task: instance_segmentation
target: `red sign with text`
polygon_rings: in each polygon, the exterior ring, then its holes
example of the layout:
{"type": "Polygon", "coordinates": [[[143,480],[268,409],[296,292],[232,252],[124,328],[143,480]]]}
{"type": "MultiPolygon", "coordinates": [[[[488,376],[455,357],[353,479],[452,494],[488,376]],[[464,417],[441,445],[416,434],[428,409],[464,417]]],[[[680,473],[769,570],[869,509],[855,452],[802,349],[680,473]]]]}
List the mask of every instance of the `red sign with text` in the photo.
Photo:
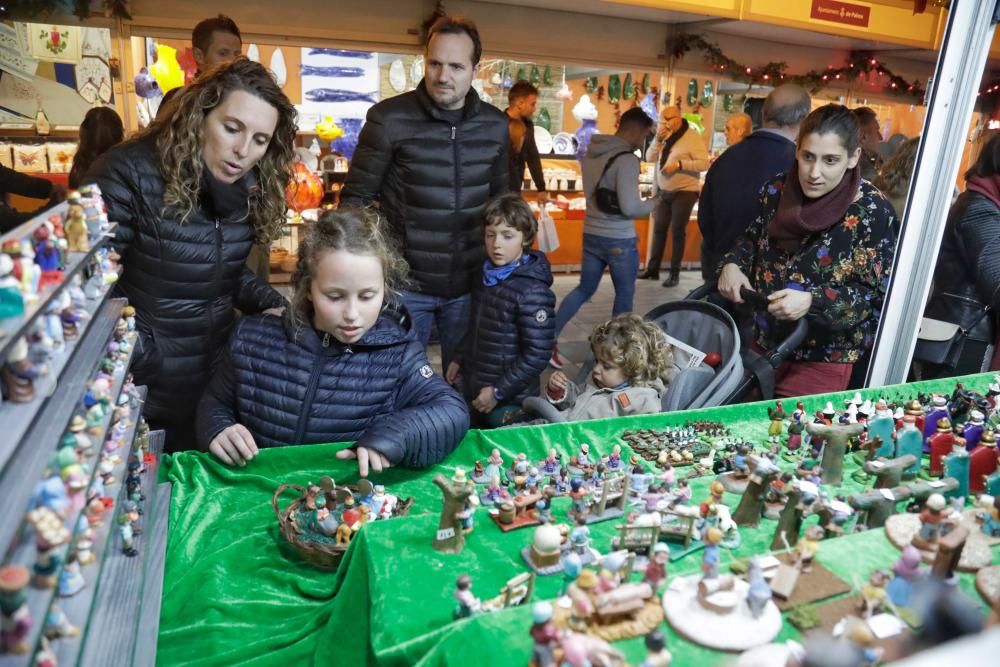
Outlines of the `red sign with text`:
{"type": "Polygon", "coordinates": [[[869,27],[871,8],[866,6],[832,0],[812,0],[811,18],[832,22],[862,27],[869,27]]]}

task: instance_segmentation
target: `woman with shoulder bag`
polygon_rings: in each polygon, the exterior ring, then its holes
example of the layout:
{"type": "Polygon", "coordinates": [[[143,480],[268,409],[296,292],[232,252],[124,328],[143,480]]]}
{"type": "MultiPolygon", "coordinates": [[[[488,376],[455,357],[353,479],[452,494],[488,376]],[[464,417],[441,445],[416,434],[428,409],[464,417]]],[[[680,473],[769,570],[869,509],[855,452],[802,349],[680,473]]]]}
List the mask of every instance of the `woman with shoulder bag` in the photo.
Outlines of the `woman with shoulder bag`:
{"type": "Polygon", "coordinates": [[[916,378],[926,379],[966,374],[1000,368],[1000,359],[994,359],[996,332],[996,312],[1000,304],[1000,135],[995,135],[987,142],[975,163],[966,174],[966,191],[959,195],[950,210],[935,270],[932,291],[926,307],[914,358],[916,378]]]}
{"type": "Polygon", "coordinates": [[[285,188],[289,178],[296,129],[294,108],[264,67],[242,57],[204,73],[139,136],[102,154],[82,180],[100,185],[110,220],[119,224],[112,245],[122,260],[122,273],[114,289],[136,308],[138,338],[133,368],[136,384],[146,384],[150,390],[143,410],[152,428],[165,428],[167,451],[194,449],[195,410],[208,382],[213,361],[228,340],[237,312],[252,314],[284,307],[286,300],[245,266],[252,243],[270,240],[285,221],[285,188]]]}

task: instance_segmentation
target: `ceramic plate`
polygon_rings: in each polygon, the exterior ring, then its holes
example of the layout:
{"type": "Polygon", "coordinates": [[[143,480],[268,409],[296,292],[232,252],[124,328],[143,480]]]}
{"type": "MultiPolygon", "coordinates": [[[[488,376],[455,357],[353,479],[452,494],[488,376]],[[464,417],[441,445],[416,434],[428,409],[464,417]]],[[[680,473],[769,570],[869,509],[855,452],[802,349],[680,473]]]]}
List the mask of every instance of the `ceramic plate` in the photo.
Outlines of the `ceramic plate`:
{"type": "Polygon", "coordinates": [[[577,147],[577,142],[576,137],[569,133],[565,132],[560,132],[554,136],[553,141],[554,153],[561,155],[570,155],[575,154],[577,147]]]}
{"type": "Polygon", "coordinates": [[[412,62],[410,70],[410,86],[414,89],[423,77],[424,73],[424,60],[422,56],[419,56],[412,62]]]}
{"type": "Polygon", "coordinates": [[[553,149],[553,137],[549,132],[542,127],[536,125],[534,128],[534,134],[536,145],[540,155],[546,155],[551,153],[553,149]]]}
{"type": "Polygon", "coordinates": [[[389,73],[389,82],[394,91],[401,93],[406,90],[406,76],[405,67],[401,59],[397,59],[390,64],[389,73]]]}

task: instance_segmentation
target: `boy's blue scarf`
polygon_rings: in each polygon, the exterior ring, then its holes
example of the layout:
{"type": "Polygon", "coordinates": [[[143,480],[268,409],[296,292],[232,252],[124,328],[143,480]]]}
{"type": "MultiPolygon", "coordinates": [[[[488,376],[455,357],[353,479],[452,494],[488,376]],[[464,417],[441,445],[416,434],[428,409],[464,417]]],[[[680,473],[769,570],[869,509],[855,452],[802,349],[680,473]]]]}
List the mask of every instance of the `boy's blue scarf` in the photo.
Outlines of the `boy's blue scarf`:
{"type": "Polygon", "coordinates": [[[494,286],[506,279],[520,266],[528,264],[533,260],[533,255],[521,255],[520,258],[506,265],[500,267],[496,266],[489,260],[485,261],[483,267],[483,284],[486,286],[494,286]]]}

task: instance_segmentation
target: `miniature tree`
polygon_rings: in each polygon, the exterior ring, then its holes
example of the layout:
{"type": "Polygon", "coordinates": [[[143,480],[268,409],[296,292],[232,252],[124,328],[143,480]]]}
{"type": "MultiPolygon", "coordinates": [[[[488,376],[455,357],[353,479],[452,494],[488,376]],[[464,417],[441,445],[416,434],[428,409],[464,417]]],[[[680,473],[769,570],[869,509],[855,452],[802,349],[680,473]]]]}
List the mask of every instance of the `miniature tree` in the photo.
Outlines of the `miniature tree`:
{"type": "Polygon", "coordinates": [[[848,447],[850,438],[860,435],[864,430],[864,425],[859,423],[851,424],[838,424],[830,425],[811,423],[806,427],[811,436],[823,438],[824,443],[822,461],[822,480],[824,484],[838,486],[842,485],[843,463],[848,447]]]}
{"type": "Polygon", "coordinates": [[[804,507],[800,504],[801,490],[797,484],[791,484],[787,492],[786,503],[779,516],[778,522],[770,548],[773,552],[785,547],[794,547],[798,540],[803,519],[804,507]]]}
{"type": "Polygon", "coordinates": [[[747,487],[736,510],[732,516],[737,525],[756,527],[759,523],[765,507],[765,495],[772,482],[780,472],[780,469],[767,459],[757,456],[751,456],[747,458],[751,471],[747,487]]]}
{"type": "Polygon", "coordinates": [[[912,453],[889,460],[882,459],[866,461],[863,466],[864,472],[876,478],[874,489],[891,488],[900,484],[904,473],[908,468],[912,467],[917,458],[912,453]]]}
{"type": "Polygon", "coordinates": [[[433,483],[440,488],[443,495],[443,507],[436,536],[432,545],[433,549],[447,553],[461,553],[464,547],[464,534],[459,516],[471,494],[475,492],[475,486],[467,483],[461,484],[454,484],[443,475],[439,473],[433,478],[433,483]]]}

